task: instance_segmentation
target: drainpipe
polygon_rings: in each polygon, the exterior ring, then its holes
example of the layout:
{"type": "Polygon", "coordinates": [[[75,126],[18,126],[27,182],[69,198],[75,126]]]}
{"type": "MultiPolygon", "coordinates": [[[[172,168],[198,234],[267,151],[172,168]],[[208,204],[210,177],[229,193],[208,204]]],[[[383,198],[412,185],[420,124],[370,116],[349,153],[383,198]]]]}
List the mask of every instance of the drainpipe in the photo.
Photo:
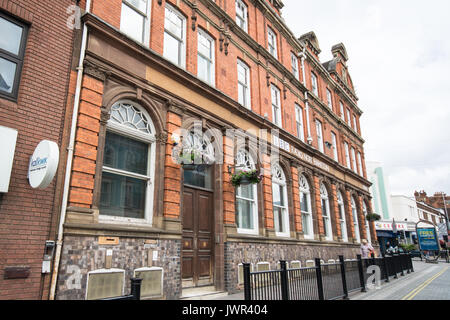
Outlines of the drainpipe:
{"type": "MultiPolygon", "coordinates": [[[[63,225],[65,221],[68,200],[69,186],[71,176],[71,172],[74,148],[75,136],[77,124],[80,97],[83,74],[83,63],[85,55],[87,40],[87,34],[88,30],[86,25],[84,22],[83,27],[81,47],[79,61],[77,69],[77,78],[75,95],[70,136],[67,159],[63,192],[63,196],[61,208],[57,239],[55,257],[51,282],[50,293],[49,299],[54,301],[55,297],[56,285],[63,241],[63,225]]],[[[87,0],[85,13],[89,13],[90,11],[91,0],[87,0]]]]}
{"type": "MultiPolygon", "coordinates": [[[[306,113],[307,131],[307,135],[308,133],[307,140],[308,144],[312,145],[312,141],[310,125],[309,109],[308,96],[308,91],[305,91],[305,105],[306,113]]],[[[300,54],[302,70],[303,81],[303,85],[304,85],[306,89],[305,69],[304,66],[304,62],[306,55],[306,47],[304,47],[302,52],[300,54]]]]}

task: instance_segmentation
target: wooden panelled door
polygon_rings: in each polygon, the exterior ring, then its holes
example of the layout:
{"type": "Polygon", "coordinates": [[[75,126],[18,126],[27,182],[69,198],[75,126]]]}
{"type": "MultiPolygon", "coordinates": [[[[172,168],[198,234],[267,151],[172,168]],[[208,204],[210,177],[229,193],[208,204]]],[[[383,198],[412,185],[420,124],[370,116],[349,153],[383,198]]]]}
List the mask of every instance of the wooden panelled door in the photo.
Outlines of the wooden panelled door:
{"type": "Polygon", "coordinates": [[[213,284],[214,256],[213,250],[214,248],[214,229],[213,192],[190,188],[185,186],[183,194],[183,228],[182,251],[182,284],[183,288],[211,285],[213,284]]]}

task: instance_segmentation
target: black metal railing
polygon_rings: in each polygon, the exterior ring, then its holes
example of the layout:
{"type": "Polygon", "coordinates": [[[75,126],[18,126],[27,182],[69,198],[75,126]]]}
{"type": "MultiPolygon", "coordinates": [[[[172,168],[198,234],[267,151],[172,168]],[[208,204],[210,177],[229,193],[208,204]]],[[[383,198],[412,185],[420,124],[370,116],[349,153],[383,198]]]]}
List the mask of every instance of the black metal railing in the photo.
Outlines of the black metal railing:
{"type": "Polygon", "coordinates": [[[141,287],[142,279],[136,278],[131,278],[131,291],[129,295],[114,297],[99,299],[102,300],[140,300],[141,292],[141,287]]]}
{"type": "Polygon", "coordinates": [[[380,279],[389,282],[391,277],[398,278],[398,275],[403,276],[407,273],[414,272],[411,255],[407,254],[396,254],[396,255],[377,258],[362,259],[360,254],[353,260],[344,260],[344,256],[339,256],[339,260],[334,263],[324,263],[319,259],[315,259],[315,266],[303,268],[296,268],[288,269],[285,261],[280,261],[280,270],[250,272],[250,263],[244,263],[244,292],[245,300],[324,300],[347,299],[349,292],[360,291],[365,292],[368,279],[372,275],[367,272],[369,267],[373,265],[378,266],[380,271],[380,279]]]}

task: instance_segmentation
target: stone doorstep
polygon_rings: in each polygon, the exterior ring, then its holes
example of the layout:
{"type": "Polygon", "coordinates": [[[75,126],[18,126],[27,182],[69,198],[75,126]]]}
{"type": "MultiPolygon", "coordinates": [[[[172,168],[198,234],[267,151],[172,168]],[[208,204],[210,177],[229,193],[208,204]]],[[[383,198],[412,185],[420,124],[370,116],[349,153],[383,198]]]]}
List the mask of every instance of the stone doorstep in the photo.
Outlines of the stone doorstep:
{"type": "Polygon", "coordinates": [[[209,300],[218,298],[228,296],[228,293],[226,292],[221,291],[217,291],[214,286],[205,286],[207,287],[203,287],[184,289],[182,291],[182,295],[179,300],[209,300]]]}

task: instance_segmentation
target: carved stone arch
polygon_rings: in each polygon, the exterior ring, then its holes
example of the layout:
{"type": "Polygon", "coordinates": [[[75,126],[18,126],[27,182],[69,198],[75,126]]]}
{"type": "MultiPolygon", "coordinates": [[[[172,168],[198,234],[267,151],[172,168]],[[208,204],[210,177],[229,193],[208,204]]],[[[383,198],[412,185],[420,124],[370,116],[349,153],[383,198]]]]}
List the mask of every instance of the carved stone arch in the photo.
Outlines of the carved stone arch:
{"type": "Polygon", "coordinates": [[[117,102],[123,100],[129,100],[134,101],[140,105],[149,115],[152,121],[155,128],[155,134],[159,134],[166,131],[165,116],[162,106],[155,102],[157,98],[153,99],[151,96],[137,88],[116,84],[116,85],[110,88],[103,94],[103,103],[102,101],[104,112],[110,113],[111,107],[117,102]]]}
{"type": "Polygon", "coordinates": [[[292,186],[292,174],[290,168],[290,161],[280,155],[279,160],[280,161],[278,161],[274,159],[271,160],[271,167],[276,164],[278,164],[283,171],[284,174],[286,179],[286,184],[288,187],[292,186]]]}

